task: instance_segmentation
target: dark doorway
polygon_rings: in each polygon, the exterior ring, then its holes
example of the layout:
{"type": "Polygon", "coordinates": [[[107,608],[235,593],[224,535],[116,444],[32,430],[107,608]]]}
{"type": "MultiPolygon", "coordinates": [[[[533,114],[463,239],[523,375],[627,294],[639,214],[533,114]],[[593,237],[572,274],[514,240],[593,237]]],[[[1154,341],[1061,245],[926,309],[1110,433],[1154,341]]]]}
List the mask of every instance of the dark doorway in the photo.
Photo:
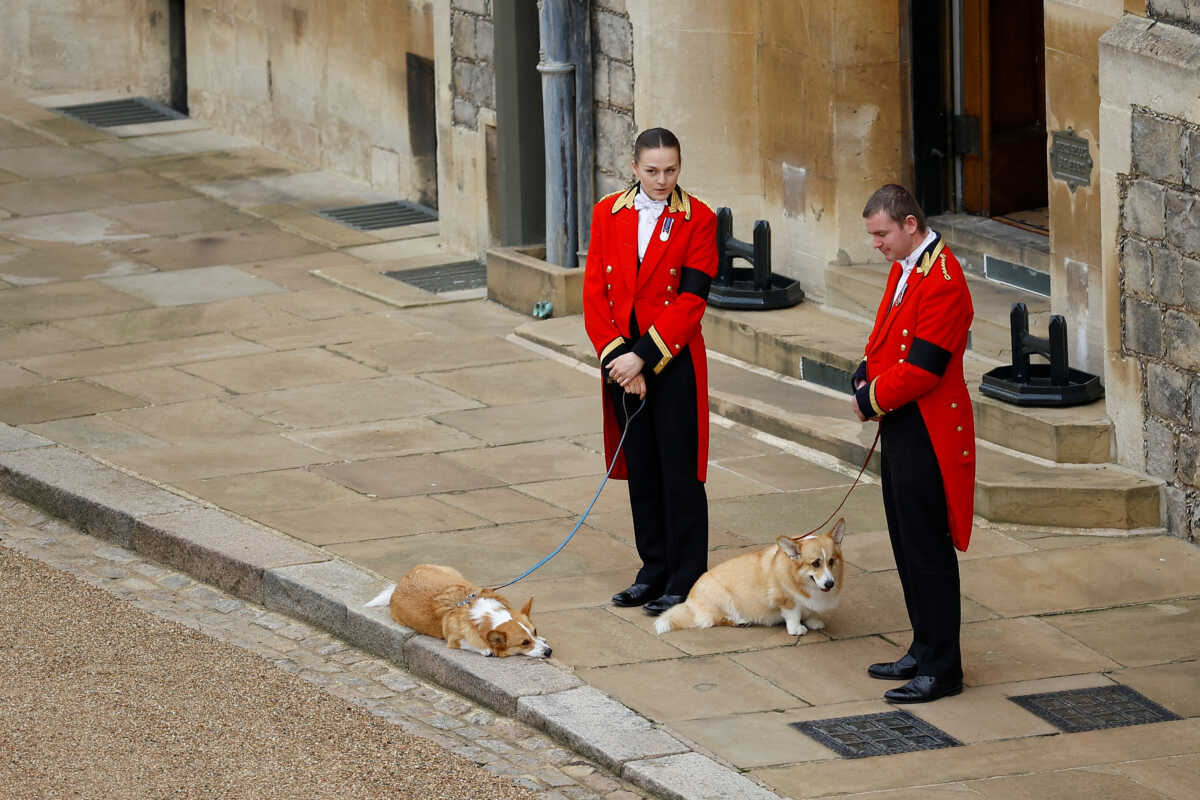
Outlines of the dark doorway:
{"type": "Polygon", "coordinates": [[[437,135],[435,99],[434,61],[407,52],[406,58],[407,115],[412,163],[412,179],[419,203],[437,209],[437,135]]]}
{"type": "Polygon", "coordinates": [[[911,0],[914,174],[918,198],[928,212],[955,211],[999,217],[1019,212],[1044,210],[1048,202],[1045,90],[1044,0],[911,0]]]}
{"type": "Polygon", "coordinates": [[[545,242],[546,216],[545,161],[541,77],[537,69],[539,58],[539,31],[538,4],[524,0],[493,0],[497,132],[499,242],[503,245],[518,245],[545,242]]]}
{"type": "Polygon", "coordinates": [[[185,0],[168,0],[168,31],[170,71],[170,89],[169,106],[184,115],[188,114],[187,60],[186,47],[185,0]]]}

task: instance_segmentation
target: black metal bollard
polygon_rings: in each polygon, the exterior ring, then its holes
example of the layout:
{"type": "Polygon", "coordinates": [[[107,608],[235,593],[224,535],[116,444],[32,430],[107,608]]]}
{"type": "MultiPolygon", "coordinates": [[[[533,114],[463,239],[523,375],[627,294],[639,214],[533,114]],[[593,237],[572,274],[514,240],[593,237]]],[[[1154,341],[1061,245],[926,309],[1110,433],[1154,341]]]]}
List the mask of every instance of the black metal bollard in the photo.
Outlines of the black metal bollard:
{"type": "Polygon", "coordinates": [[[1015,303],[1010,313],[1012,365],[993,368],[983,376],[980,389],[984,395],[1012,404],[1028,406],[1068,406],[1091,402],[1103,396],[1103,388],[1097,376],[1069,367],[1065,318],[1060,315],[1051,315],[1048,338],[1032,336],[1028,329],[1028,310],[1024,303],[1015,303]],[[1037,354],[1049,359],[1049,364],[1031,364],[1029,356],[1037,354]]]}
{"type": "Polygon", "coordinates": [[[771,267],[772,259],[770,225],[764,220],[758,220],[755,225],[752,244],[737,239],[732,235],[733,218],[730,208],[722,207],[717,210],[717,232],[718,270],[710,290],[708,303],[714,307],[747,310],[762,310],[784,308],[797,304],[804,299],[804,291],[795,280],[773,274],[771,267]],[[751,268],[735,268],[732,263],[737,257],[751,262],[751,268]]]}

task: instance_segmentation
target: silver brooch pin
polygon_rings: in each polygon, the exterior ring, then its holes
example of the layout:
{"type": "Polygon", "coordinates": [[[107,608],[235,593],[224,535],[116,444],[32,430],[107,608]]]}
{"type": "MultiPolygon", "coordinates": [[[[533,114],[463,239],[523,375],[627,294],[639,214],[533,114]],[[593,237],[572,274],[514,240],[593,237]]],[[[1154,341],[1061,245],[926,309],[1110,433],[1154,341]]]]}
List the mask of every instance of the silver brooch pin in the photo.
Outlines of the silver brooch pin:
{"type": "Polygon", "coordinates": [[[660,241],[667,242],[672,229],[674,220],[672,217],[666,217],[663,222],[662,228],[660,234],[660,241]]]}

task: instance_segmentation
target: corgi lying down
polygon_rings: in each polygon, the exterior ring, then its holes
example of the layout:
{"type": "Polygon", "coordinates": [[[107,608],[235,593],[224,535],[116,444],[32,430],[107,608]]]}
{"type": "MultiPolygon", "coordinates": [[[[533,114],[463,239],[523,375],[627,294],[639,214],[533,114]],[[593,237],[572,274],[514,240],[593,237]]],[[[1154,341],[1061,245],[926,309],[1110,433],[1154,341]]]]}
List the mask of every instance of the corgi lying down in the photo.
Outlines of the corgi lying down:
{"type": "Polygon", "coordinates": [[[365,605],[369,607],[389,605],[391,616],[398,622],[426,635],[445,639],[449,648],[470,650],[486,656],[507,657],[515,654],[547,658],[552,651],[545,639],[538,637],[529,616],[533,600],[532,596],[521,610],[515,612],[501,595],[468,582],[460,572],[448,566],[424,564],[413,568],[393,586],[386,589],[365,605]]]}
{"type": "Polygon", "coordinates": [[[735,557],[710,569],[697,580],[684,603],[675,606],[656,619],[655,629],[658,634],[688,628],[704,628],[720,625],[775,625],[784,620],[789,634],[798,636],[824,627],[824,622],[814,615],[836,608],[842,582],[843,564],[840,548],[845,532],[845,520],[840,518],[832,529],[819,536],[780,537],[773,546],[735,557]]]}

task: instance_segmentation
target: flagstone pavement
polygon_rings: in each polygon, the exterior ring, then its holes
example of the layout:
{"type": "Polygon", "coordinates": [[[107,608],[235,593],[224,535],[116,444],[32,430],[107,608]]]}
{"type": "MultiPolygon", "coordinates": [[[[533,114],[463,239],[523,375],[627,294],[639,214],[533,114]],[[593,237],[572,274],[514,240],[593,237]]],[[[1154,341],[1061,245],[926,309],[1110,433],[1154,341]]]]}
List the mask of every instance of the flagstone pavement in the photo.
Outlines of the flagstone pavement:
{"type": "MultiPolygon", "coordinates": [[[[421,561],[454,565],[482,585],[510,580],[552,550],[570,530],[603,478],[598,377],[592,369],[523,343],[512,331],[529,318],[482,299],[437,297],[378,274],[441,258],[435,227],[363,233],[324,220],[315,209],[384,199],[361,186],[213,130],[118,136],[64,120],[13,89],[0,89],[0,419],[394,578],[421,561]]],[[[516,601],[534,595],[534,616],[560,664],[653,721],[788,797],[872,793],[871,797],[1195,797],[1200,781],[1200,551],[1167,536],[1105,537],[979,523],[961,564],[965,693],[908,711],[960,741],[961,746],[857,760],[842,758],[789,723],[891,711],[880,697],[889,684],[867,678],[865,665],[904,653],[910,633],[884,525],[879,486],[871,479],[855,489],[844,511],[849,527],[845,591],[825,630],[794,638],[778,627],[655,633],[642,610],[613,608],[607,598],[629,582],[637,565],[624,483],[609,483],[578,535],[558,557],[507,593],[516,601]],[[1015,695],[1117,684],[1133,687],[1181,720],[1065,734],[1008,699],[1015,695]]],[[[710,564],[815,526],[837,505],[857,470],[720,418],[712,428],[710,564]]]]}

